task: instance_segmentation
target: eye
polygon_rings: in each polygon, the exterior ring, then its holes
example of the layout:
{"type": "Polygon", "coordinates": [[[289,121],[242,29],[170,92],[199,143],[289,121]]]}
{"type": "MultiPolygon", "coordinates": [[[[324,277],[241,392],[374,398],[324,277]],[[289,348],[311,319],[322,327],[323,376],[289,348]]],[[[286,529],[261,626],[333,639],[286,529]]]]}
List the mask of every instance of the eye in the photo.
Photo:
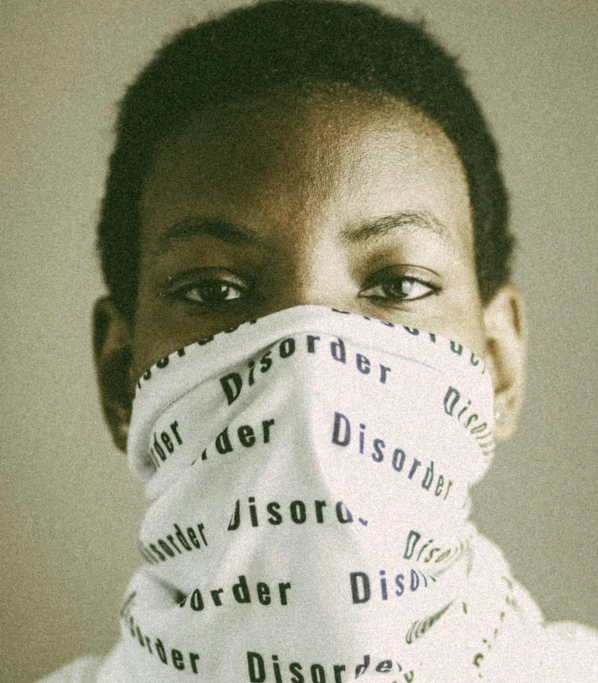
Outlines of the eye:
{"type": "Polygon", "coordinates": [[[396,275],[382,272],[381,274],[375,276],[365,283],[365,287],[359,294],[360,297],[367,298],[377,301],[391,303],[398,303],[414,301],[425,298],[431,295],[439,293],[440,287],[436,284],[418,277],[402,275],[396,275]]]}
{"type": "Polygon", "coordinates": [[[166,295],[169,299],[205,309],[217,309],[232,305],[247,296],[247,286],[231,274],[219,276],[213,273],[201,275],[193,273],[187,273],[170,281],[166,295]]]}
{"type": "Polygon", "coordinates": [[[180,293],[181,298],[190,301],[211,305],[215,305],[240,298],[242,295],[241,287],[224,281],[212,280],[203,283],[185,288],[180,293]]]}

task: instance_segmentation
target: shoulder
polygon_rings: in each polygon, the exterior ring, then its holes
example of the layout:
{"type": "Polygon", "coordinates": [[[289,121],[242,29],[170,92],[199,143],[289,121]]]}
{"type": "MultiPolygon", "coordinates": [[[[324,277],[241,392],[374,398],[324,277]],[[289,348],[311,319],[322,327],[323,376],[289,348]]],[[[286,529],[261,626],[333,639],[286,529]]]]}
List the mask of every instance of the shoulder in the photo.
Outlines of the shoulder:
{"type": "Polygon", "coordinates": [[[572,683],[590,683],[598,680],[598,631],[579,624],[568,622],[546,623],[544,629],[546,644],[544,652],[543,667],[556,676],[555,680],[566,680],[572,683]]]}
{"type": "Polygon", "coordinates": [[[526,589],[512,577],[509,565],[498,547],[486,538],[478,534],[473,538],[472,545],[475,551],[475,569],[471,572],[475,580],[475,591],[486,602],[489,596],[498,595],[496,588],[504,579],[509,587],[509,601],[516,619],[511,621],[511,626],[493,646],[495,656],[486,658],[486,673],[488,680],[533,683],[560,681],[571,683],[598,683],[598,631],[583,625],[571,622],[552,622],[546,621],[539,607],[526,589]],[[510,662],[511,666],[505,669],[505,662],[510,662]],[[508,678],[504,677],[508,669],[508,678]]]}
{"type": "Polygon", "coordinates": [[[95,683],[98,672],[104,660],[102,657],[87,657],[78,659],[55,672],[49,676],[38,682],[40,683],[95,683]]]}

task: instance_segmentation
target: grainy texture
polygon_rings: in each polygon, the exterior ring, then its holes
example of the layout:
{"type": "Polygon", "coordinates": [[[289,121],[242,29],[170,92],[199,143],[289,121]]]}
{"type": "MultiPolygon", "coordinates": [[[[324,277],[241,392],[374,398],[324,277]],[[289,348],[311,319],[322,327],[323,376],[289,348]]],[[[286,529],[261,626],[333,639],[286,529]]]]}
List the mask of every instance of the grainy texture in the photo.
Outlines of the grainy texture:
{"type": "MultiPolygon", "coordinates": [[[[123,3],[59,0],[43,5],[27,0],[1,5],[2,74],[2,241],[1,264],[3,319],[1,513],[5,531],[1,564],[4,609],[0,613],[0,662],[4,676],[15,683],[30,681],[78,655],[106,652],[117,638],[117,612],[127,581],[138,562],[136,539],[143,506],[140,491],[128,475],[125,459],[111,447],[98,407],[90,350],[90,311],[93,300],[102,290],[93,244],[117,99],[165,36],[214,8],[220,10],[238,3],[184,1],[123,3]]],[[[500,450],[487,478],[474,493],[474,515],[481,529],[502,547],[518,580],[530,590],[549,618],[568,618],[598,626],[598,577],[593,559],[598,540],[596,424],[596,272],[597,266],[595,136],[598,6],[582,1],[533,0],[493,3],[429,1],[420,12],[417,1],[383,4],[408,16],[424,14],[434,33],[461,58],[501,145],[506,180],[512,194],[514,227],[520,242],[515,278],[527,298],[531,333],[528,401],[518,435],[500,450]]]]}

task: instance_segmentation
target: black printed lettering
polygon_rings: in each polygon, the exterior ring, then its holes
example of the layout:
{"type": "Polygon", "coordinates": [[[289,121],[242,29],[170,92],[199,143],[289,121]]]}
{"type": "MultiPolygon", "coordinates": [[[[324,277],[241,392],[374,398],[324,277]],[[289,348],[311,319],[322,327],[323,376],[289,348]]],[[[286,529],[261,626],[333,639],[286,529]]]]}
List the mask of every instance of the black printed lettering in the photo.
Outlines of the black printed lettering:
{"type": "Polygon", "coordinates": [[[181,551],[175,543],[173,535],[168,535],[167,538],[173,548],[180,554],[181,554],[181,551]]]}
{"type": "Polygon", "coordinates": [[[271,427],[275,424],[275,420],[272,419],[262,421],[263,439],[263,443],[270,443],[270,431],[271,427]]]}
{"type": "Polygon", "coordinates": [[[378,571],[378,579],[370,577],[369,573],[362,571],[350,572],[349,577],[350,592],[352,604],[364,604],[375,598],[386,602],[392,594],[388,590],[388,580],[393,581],[395,586],[394,595],[398,598],[402,597],[406,592],[412,593],[426,588],[435,581],[421,572],[411,569],[407,572],[397,572],[392,579],[387,576],[387,571],[383,569],[378,571]]]}
{"type": "Polygon", "coordinates": [[[265,667],[263,657],[258,653],[249,651],[245,654],[247,655],[248,669],[248,674],[250,683],[263,683],[266,679],[265,667]]]}
{"type": "Polygon", "coordinates": [[[344,364],[346,363],[346,350],[344,342],[341,338],[337,338],[337,340],[330,343],[330,350],[332,358],[337,361],[344,364]]]}
{"type": "Polygon", "coordinates": [[[171,558],[175,556],[175,555],[173,551],[169,546],[163,539],[159,539],[158,544],[163,551],[171,558]]]}
{"type": "Polygon", "coordinates": [[[165,432],[161,433],[161,438],[162,442],[166,448],[166,449],[169,453],[173,453],[174,449],[174,445],[173,445],[169,435],[165,432]]]}
{"type": "Polygon", "coordinates": [[[450,561],[452,563],[459,557],[468,546],[468,539],[460,540],[456,545],[451,548],[443,548],[435,545],[433,538],[424,543],[420,543],[422,537],[420,533],[412,529],[407,536],[403,558],[408,560],[414,557],[416,561],[421,561],[426,564],[433,562],[437,564],[450,561]]]}
{"type": "MultiPolygon", "coordinates": [[[[389,659],[382,660],[377,663],[372,662],[370,654],[363,655],[363,660],[355,668],[355,672],[354,679],[357,679],[366,673],[371,666],[374,671],[381,673],[389,673],[394,670],[395,664],[399,673],[403,671],[403,668],[399,662],[395,662],[389,659]]],[[[393,681],[393,683],[398,683],[397,681],[393,681]]],[[[414,679],[406,679],[410,681],[414,679]]]]}
{"type": "Polygon", "coordinates": [[[195,548],[200,548],[200,544],[195,534],[195,531],[190,527],[187,528],[187,533],[192,544],[195,548]]]}
{"type": "MultiPolygon", "coordinates": [[[[254,386],[258,383],[258,377],[267,373],[272,366],[278,362],[277,358],[283,361],[299,352],[307,357],[321,354],[326,347],[317,343],[323,341],[320,335],[305,335],[305,346],[297,344],[297,340],[292,337],[285,339],[278,343],[278,354],[273,355],[273,350],[269,349],[257,357],[249,360],[244,371],[230,372],[218,379],[226,400],[229,406],[236,401],[243,391],[254,386]],[[256,373],[259,366],[260,373],[256,373]]],[[[361,351],[350,349],[345,341],[340,337],[331,337],[328,346],[330,353],[325,355],[341,367],[350,371],[352,367],[360,376],[365,377],[369,375],[378,376],[379,383],[386,385],[392,368],[384,363],[377,362],[379,373],[373,373],[372,369],[376,361],[361,351]],[[349,362],[351,356],[354,361],[354,365],[349,362]]],[[[386,326],[393,326],[392,323],[383,323],[386,326]]]]}
{"type": "Polygon", "coordinates": [[[342,501],[337,502],[335,509],[338,521],[342,524],[351,523],[353,522],[353,517],[350,511],[342,501]]]}
{"type": "Polygon", "coordinates": [[[412,466],[408,476],[408,479],[412,479],[417,469],[421,464],[421,463],[422,462],[415,458],[414,457],[412,466]]]}
{"type": "Polygon", "coordinates": [[[292,521],[296,524],[303,524],[307,518],[307,514],[305,504],[300,500],[296,500],[291,503],[290,508],[290,513],[292,521]]]}
{"type": "Polygon", "coordinates": [[[281,605],[288,605],[287,598],[287,593],[291,588],[291,583],[287,582],[287,583],[278,583],[280,597],[280,601],[281,605]]]}
{"type": "Polygon", "coordinates": [[[203,523],[201,523],[197,525],[198,531],[205,545],[209,545],[205,537],[204,532],[204,528],[205,528],[203,523]]]}
{"type": "Polygon", "coordinates": [[[253,446],[255,444],[256,440],[255,434],[251,426],[247,425],[244,425],[238,428],[238,436],[239,440],[243,446],[248,448],[253,446]]]}
{"type": "Polygon", "coordinates": [[[131,614],[126,621],[129,625],[130,634],[146,652],[149,656],[153,657],[157,656],[161,663],[166,666],[172,666],[176,669],[182,671],[186,669],[186,665],[187,657],[192,673],[197,674],[198,672],[197,662],[200,658],[199,653],[191,652],[184,653],[181,649],[174,647],[168,649],[161,638],[155,638],[145,633],[143,628],[137,623],[131,614]]]}
{"type": "Polygon", "coordinates": [[[358,604],[368,602],[371,596],[369,577],[366,573],[362,572],[350,572],[351,594],[353,604],[358,604]]]}
{"type": "Polygon", "coordinates": [[[269,584],[264,581],[259,581],[254,584],[249,582],[247,576],[239,575],[236,582],[228,587],[224,586],[203,590],[196,587],[187,597],[183,597],[178,603],[180,608],[188,607],[194,612],[202,612],[206,607],[206,600],[203,595],[209,595],[211,599],[207,599],[207,605],[216,608],[226,606],[251,604],[256,596],[259,604],[265,607],[272,605],[287,606],[289,602],[290,582],[278,582],[278,591],[274,590],[274,596],[278,596],[277,602],[273,596],[273,592],[269,584]]]}
{"type": "Polygon", "coordinates": [[[248,381],[248,385],[251,386],[255,383],[255,361],[251,360],[253,361],[249,361],[248,365],[249,371],[248,381]]]}
{"type": "Polygon", "coordinates": [[[280,670],[280,666],[278,662],[278,655],[272,655],[272,664],[276,683],[283,683],[281,674],[280,670]]]}
{"type": "Polygon", "coordinates": [[[256,588],[257,592],[258,600],[262,605],[268,605],[271,603],[270,590],[269,586],[263,582],[258,582],[256,588]]]}
{"type": "Polygon", "coordinates": [[[384,440],[377,438],[373,440],[373,446],[374,450],[371,455],[372,459],[376,462],[380,462],[384,459],[384,454],[383,450],[385,446],[384,440]]]}
{"type": "Polygon", "coordinates": [[[315,342],[321,339],[319,338],[321,337],[317,336],[311,335],[307,335],[307,351],[312,354],[316,352],[316,347],[315,342]]]}
{"type": "Polygon", "coordinates": [[[235,401],[236,401],[240,394],[243,386],[241,376],[237,373],[230,373],[220,379],[220,382],[228,403],[230,405],[235,401]]]}
{"type": "Polygon", "coordinates": [[[459,424],[477,441],[477,444],[484,455],[488,456],[492,454],[495,447],[493,433],[488,421],[483,419],[474,407],[471,399],[466,399],[459,390],[452,386],[449,386],[443,399],[444,411],[446,415],[456,419],[459,424]]]}
{"type": "Polygon", "coordinates": [[[266,509],[270,515],[267,520],[270,524],[274,525],[278,525],[282,523],[283,518],[279,511],[281,506],[278,502],[271,502],[267,504],[266,509]]]}
{"type": "Polygon", "coordinates": [[[362,374],[369,374],[371,370],[371,363],[367,357],[357,352],[356,356],[356,360],[357,370],[362,374]]]}
{"type": "Polygon", "coordinates": [[[333,667],[334,679],[334,683],[342,683],[342,673],[346,671],[346,666],[344,665],[335,664],[333,667]]]}
{"type": "Polygon", "coordinates": [[[334,504],[335,516],[325,514],[325,510],[328,506],[328,502],[324,500],[303,501],[298,499],[288,502],[270,501],[265,503],[254,496],[249,496],[246,503],[239,499],[235,501],[227,531],[235,531],[241,527],[249,525],[252,527],[257,528],[265,524],[276,526],[289,523],[298,528],[315,524],[323,524],[335,521],[341,524],[353,523],[354,519],[352,513],[342,501],[338,501],[334,504]]]}
{"type": "Polygon", "coordinates": [[[294,338],[288,338],[280,342],[279,349],[279,353],[281,358],[285,359],[291,356],[295,353],[296,347],[294,338]]]}
{"type": "Polygon", "coordinates": [[[171,651],[172,662],[174,667],[179,670],[184,670],[185,667],[184,662],[183,653],[176,649],[174,647],[171,651]]]}
{"type": "Polygon", "coordinates": [[[271,356],[271,351],[267,351],[260,359],[260,371],[263,375],[269,370],[273,363],[271,356]]]}
{"type": "Polygon", "coordinates": [[[238,452],[239,448],[247,449],[252,447],[257,443],[260,434],[263,443],[271,443],[273,430],[275,423],[275,419],[267,419],[262,421],[261,426],[256,428],[247,424],[242,425],[236,428],[229,425],[215,438],[213,445],[204,450],[201,456],[201,460],[204,461],[215,454],[222,455],[226,455],[238,452]]]}
{"type": "Polygon", "coordinates": [[[434,477],[434,461],[430,461],[430,465],[427,467],[425,475],[421,485],[423,489],[430,490],[434,477]]]}
{"type": "Polygon", "coordinates": [[[326,502],[321,500],[316,500],[315,503],[315,511],[317,523],[321,523],[320,524],[324,522],[323,512],[323,508],[326,506],[326,502]]]}
{"type": "Polygon", "coordinates": [[[176,445],[182,445],[183,441],[178,431],[178,422],[174,421],[169,427],[171,434],[168,430],[160,432],[154,432],[153,437],[152,444],[149,455],[155,470],[158,470],[162,463],[165,462],[169,455],[174,453],[176,449],[176,445]]]}
{"type": "Polygon", "coordinates": [[[347,665],[335,663],[302,663],[294,661],[289,663],[284,662],[278,654],[263,654],[252,651],[246,651],[248,683],[345,683],[348,679],[343,679],[343,673],[347,671],[347,665]],[[290,675],[289,679],[286,674],[287,669],[290,675]]]}
{"type": "Polygon", "coordinates": [[[453,341],[450,341],[450,348],[452,352],[458,355],[462,355],[463,350],[463,346],[453,341]]]}
{"type": "Polygon", "coordinates": [[[449,609],[452,606],[453,602],[451,601],[436,613],[422,620],[416,621],[412,624],[406,635],[405,639],[408,644],[412,644],[416,639],[420,637],[436,623],[449,609]]]}
{"type": "Polygon", "coordinates": [[[380,364],[379,369],[380,367],[380,380],[379,378],[380,383],[385,384],[386,384],[387,374],[391,372],[391,368],[387,366],[384,366],[380,364]]]}
{"type": "Polygon", "coordinates": [[[346,416],[339,412],[335,412],[334,417],[334,422],[332,439],[332,443],[341,446],[345,446],[349,445],[351,438],[350,422],[346,416]]]}
{"type": "Polygon", "coordinates": [[[166,561],[166,556],[161,553],[158,549],[155,544],[150,544],[149,546],[151,549],[155,554],[162,561],[166,561]]]}
{"type": "Polygon", "coordinates": [[[301,674],[302,669],[302,665],[296,662],[292,662],[289,666],[289,672],[294,675],[291,678],[291,683],[304,683],[305,679],[302,673],[301,674]]]}
{"type": "Polygon", "coordinates": [[[386,449],[393,449],[389,465],[381,465],[388,467],[390,472],[399,474],[405,472],[407,481],[419,482],[423,491],[428,492],[441,500],[447,500],[453,481],[449,479],[446,486],[447,480],[446,475],[438,472],[434,461],[430,460],[427,465],[417,458],[408,455],[404,449],[389,444],[388,439],[370,436],[366,424],[361,422],[355,423],[345,414],[335,411],[332,418],[331,443],[344,448],[352,446],[354,452],[360,455],[369,453],[369,457],[364,462],[369,460],[377,465],[389,461],[385,457],[386,449]],[[353,434],[358,426],[358,434],[357,443],[353,444],[353,434]]]}
{"type": "Polygon", "coordinates": [[[176,553],[184,555],[183,550],[189,552],[195,549],[200,549],[208,544],[205,532],[205,527],[204,523],[197,523],[197,529],[200,537],[203,542],[203,546],[200,542],[193,527],[187,527],[185,532],[177,523],[173,523],[174,533],[164,535],[168,542],[161,538],[147,544],[140,543],[140,548],[142,556],[149,562],[153,564],[157,563],[158,561],[165,562],[174,557],[176,553]]]}
{"type": "Polygon", "coordinates": [[[326,679],[325,678],[325,672],[323,667],[319,664],[313,664],[310,668],[310,672],[312,680],[312,683],[325,683],[326,679]]]}
{"type": "Polygon", "coordinates": [[[251,602],[251,597],[246,577],[240,574],[238,583],[234,584],[232,588],[233,595],[238,604],[246,604],[251,602]]]}
{"type": "MultiPolygon", "coordinates": [[[[191,593],[190,605],[191,609],[195,611],[202,611],[204,608],[204,604],[200,589],[196,589],[191,593]]],[[[180,603],[182,607],[184,603],[180,603]]]]}

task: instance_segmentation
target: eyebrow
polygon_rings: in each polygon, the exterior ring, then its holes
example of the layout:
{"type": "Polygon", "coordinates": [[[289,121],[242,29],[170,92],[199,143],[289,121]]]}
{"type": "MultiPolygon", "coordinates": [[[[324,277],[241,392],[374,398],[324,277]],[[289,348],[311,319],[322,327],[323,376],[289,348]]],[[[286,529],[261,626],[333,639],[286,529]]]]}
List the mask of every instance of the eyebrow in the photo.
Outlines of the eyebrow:
{"type": "Polygon", "coordinates": [[[391,232],[403,229],[407,231],[420,230],[427,230],[446,240],[450,233],[449,229],[430,213],[423,211],[403,211],[361,223],[357,228],[346,228],[341,233],[341,241],[347,244],[357,244],[375,238],[381,237],[391,232]]]}
{"type": "MultiPolygon", "coordinates": [[[[235,225],[219,219],[213,219],[190,217],[177,222],[162,234],[158,240],[157,253],[161,253],[169,249],[174,242],[188,240],[200,235],[212,237],[231,245],[242,246],[248,246],[264,244],[265,240],[259,233],[245,226],[235,225]]],[[[448,239],[449,229],[431,214],[424,211],[403,211],[364,222],[355,228],[344,228],[340,234],[341,242],[348,244],[356,244],[384,236],[391,232],[403,229],[407,231],[420,230],[427,230],[439,236],[443,239],[448,239]]]]}
{"type": "Polygon", "coordinates": [[[252,245],[264,243],[263,237],[253,230],[245,226],[234,225],[225,221],[217,219],[185,218],[172,226],[161,235],[158,240],[158,252],[162,252],[170,248],[173,242],[190,239],[199,235],[210,236],[232,245],[252,245]]]}

